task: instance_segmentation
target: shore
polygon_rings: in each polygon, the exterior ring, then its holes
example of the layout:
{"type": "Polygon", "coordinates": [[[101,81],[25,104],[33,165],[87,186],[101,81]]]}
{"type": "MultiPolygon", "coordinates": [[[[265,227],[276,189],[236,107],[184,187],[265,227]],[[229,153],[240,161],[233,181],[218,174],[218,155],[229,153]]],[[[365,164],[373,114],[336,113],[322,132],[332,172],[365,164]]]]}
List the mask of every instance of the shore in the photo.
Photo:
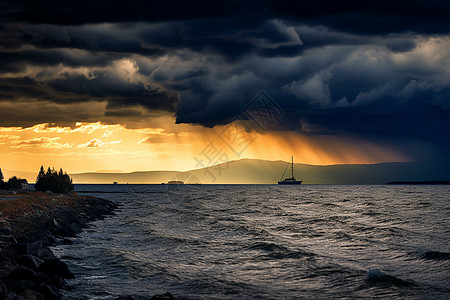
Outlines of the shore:
{"type": "Polygon", "coordinates": [[[61,290],[70,288],[65,281],[75,277],[64,262],[55,257],[50,247],[57,244],[66,243],[71,243],[70,237],[74,237],[84,229],[89,226],[89,222],[103,218],[109,215],[113,215],[117,205],[110,201],[90,196],[80,196],[75,193],[68,195],[34,192],[24,192],[16,193],[6,192],[0,195],[0,299],[61,299],[61,290]]]}

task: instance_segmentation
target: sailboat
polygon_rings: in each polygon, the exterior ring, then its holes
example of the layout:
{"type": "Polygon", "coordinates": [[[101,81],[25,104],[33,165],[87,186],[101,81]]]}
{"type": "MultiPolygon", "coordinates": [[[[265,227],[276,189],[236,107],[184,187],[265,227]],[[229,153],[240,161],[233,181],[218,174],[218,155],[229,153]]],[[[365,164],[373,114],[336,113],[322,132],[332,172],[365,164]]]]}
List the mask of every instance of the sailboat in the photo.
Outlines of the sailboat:
{"type": "Polygon", "coordinates": [[[291,185],[299,185],[303,182],[300,180],[296,180],[293,173],[294,165],[293,161],[293,157],[292,155],[291,162],[291,178],[285,178],[283,181],[283,178],[289,165],[289,164],[287,165],[283,174],[280,180],[279,182],[278,180],[278,184],[291,185]]]}

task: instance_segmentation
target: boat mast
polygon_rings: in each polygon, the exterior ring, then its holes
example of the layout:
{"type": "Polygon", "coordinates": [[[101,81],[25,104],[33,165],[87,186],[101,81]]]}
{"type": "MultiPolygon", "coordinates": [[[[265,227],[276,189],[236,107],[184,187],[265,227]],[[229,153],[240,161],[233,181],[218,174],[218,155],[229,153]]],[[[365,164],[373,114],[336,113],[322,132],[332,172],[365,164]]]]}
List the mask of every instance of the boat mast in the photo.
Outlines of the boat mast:
{"type": "Polygon", "coordinates": [[[291,170],[291,174],[292,174],[291,178],[294,178],[293,173],[293,155],[292,157],[292,161],[291,170]]]}

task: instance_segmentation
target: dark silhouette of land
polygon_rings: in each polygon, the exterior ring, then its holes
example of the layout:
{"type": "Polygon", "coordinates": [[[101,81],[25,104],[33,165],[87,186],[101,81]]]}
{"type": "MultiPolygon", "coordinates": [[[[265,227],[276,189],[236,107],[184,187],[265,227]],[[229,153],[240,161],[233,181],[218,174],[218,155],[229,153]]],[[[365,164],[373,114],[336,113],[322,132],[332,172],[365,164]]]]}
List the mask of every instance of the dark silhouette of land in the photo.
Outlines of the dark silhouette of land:
{"type": "Polygon", "coordinates": [[[4,180],[4,176],[2,171],[0,167],[0,190],[11,190],[22,189],[23,187],[23,185],[28,185],[28,183],[26,179],[22,179],[17,177],[18,176],[12,176],[6,183],[4,180]]]}
{"type": "Polygon", "coordinates": [[[90,222],[112,214],[117,207],[113,202],[89,196],[78,196],[74,194],[57,195],[52,193],[32,192],[28,191],[21,194],[3,194],[0,203],[0,248],[1,257],[0,262],[0,299],[62,299],[61,291],[67,288],[66,279],[75,278],[65,263],[54,255],[50,247],[62,243],[72,243],[67,238],[74,237],[84,229],[88,227],[90,222]]]}
{"type": "Polygon", "coordinates": [[[62,167],[58,172],[54,169],[48,168],[46,173],[44,170],[44,168],[42,165],[38,174],[34,188],[38,191],[43,191],[41,192],[50,191],[56,193],[66,193],[73,192],[74,188],[72,180],[68,174],[62,170],[62,167]]]}
{"type": "MultiPolygon", "coordinates": [[[[285,169],[287,162],[283,161],[271,161],[255,159],[241,159],[204,168],[185,171],[160,170],[156,171],[140,171],[127,173],[115,171],[88,172],[68,175],[73,179],[73,183],[108,184],[115,182],[119,184],[160,184],[178,180],[188,184],[200,183],[207,184],[276,184],[285,169]]],[[[377,184],[413,182],[420,184],[416,182],[429,182],[424,184],[433,184],[430,182],[445,182],[450,181],[450,165],[439,163],[400,162],[393,162],[389,163],[369,164],[347,164],[320,166],[296,163],[294,174],[297,179],[302,180],[304,184],[377,184]]],[[[32,184],[36,179],[36,173],[6,170],[5,173],[26,178],[32,184]]]]}
{"type": "MultiPolygon", "coordinates": [[[[75,174],[69,174],[73,179],[74,183],[109,183],[118,182],[119,184],[134,183],[158,184],[175,180],[181,180],[185,183],[222,184],[276,184],[282,174],[287,162],[283,161],[270,161],[254,159],[241,159],[204,168],[182,172],[174,171],[143,171],[128,173],[98,173],[94,172],[75,174]]],[[[385,184],[389,182],[419,182],[437,178],[443,181],[450,181],[450,169],[428,163],[408,162],[394,162],[390,163],[368,164],[347,164],[323,166],[295,163],[295,177],[305,184],[385,184]]]]}

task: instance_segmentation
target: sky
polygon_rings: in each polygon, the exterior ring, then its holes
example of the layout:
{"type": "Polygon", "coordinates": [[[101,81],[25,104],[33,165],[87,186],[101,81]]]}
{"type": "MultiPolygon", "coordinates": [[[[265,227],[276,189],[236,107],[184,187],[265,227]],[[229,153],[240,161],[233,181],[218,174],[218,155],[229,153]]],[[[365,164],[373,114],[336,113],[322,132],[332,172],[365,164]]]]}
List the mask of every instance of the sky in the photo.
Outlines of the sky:
{"type": "Polygon", "coordinates": [[[128,1],[1,1],[0,9],[0,168],[36,172],[41,165],[64,169],[71,173],[91,171],[186,170],[209,166],[223,161],[250,158],[288,161],[293,154],[296,162],[318,165],[418,161],[448,168],[450,164],[450,4],[446,1],[274,1],[128,1]]]}

